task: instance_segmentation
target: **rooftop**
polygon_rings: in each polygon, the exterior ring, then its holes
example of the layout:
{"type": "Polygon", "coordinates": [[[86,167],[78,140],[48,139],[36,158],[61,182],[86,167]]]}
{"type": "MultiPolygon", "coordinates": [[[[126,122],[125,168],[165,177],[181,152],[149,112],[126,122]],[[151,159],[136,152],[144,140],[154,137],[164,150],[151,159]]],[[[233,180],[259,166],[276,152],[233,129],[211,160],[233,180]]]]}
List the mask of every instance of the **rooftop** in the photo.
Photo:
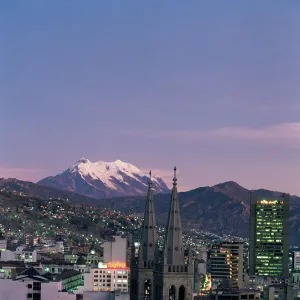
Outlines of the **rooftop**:
{"type": "Polygon", "coordinates": [[[59,281],[75,276],[80,275],[82,274],[78,271],[74,270],[67,270],[62,273],[55,276],[54,279],[55,281],[59,281]]]}

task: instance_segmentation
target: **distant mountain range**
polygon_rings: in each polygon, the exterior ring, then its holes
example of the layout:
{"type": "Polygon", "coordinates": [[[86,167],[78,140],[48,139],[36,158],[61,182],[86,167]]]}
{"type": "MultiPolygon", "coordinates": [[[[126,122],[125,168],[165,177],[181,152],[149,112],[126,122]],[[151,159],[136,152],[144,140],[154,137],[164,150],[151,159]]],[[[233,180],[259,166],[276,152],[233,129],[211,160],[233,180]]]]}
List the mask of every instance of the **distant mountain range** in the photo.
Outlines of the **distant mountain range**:
{"type": "MultiPolygon", "coordinates": [[[[247,237],[249,233],[250,203],[250,191],[242,187],[234,182],[230,181],[210,187],[201,187],[190,191],[179,193],[179,198],[182,220],[184,228],[194,228],[200,230],[205,230],[219,234],[229,234],[237,236],[247,237]]],[[[42,199],[57,198],[64,198],[73,201],[83,203],[119,210],[125,213],[135,213],[143,215],[146,196],[126,196],[107,199],[96,199],[72,192],[59,190],[54,188],[28,182],[20,181],[16,179],[0,179],[0,189],[16,191],[35,196],[42,199]]],[[[300,198],[292,195],[290,203],[290,235],[292,243],[299,243],[300,237],[300,198]]],[[[161,193],[154,196],[155,208],[157,219],[160,223],[165,223],[167,219],[170,199],[170,194],[163,194],[161,193]]],[[[267,198],[274,198],[282,193],[261,189],[255,191],[259,196],[267,198]]],[[[180,190],[180,182],[178,187],[180,190]]]]}
{"type": "MultiPolygon", "coordinates": [[[[63,172],[59,174],[42,179],[37,183],[39,184],[63,190],[74,192],[98,199],[123,196],[138,196],[146,194],[148,187],[149,175],[146,175],[135,166],[131,164],[117,160],[113,162],[109,162],[99,161],[94,163],[85,158],[82,158],[63,172]]],[[[170,191],[166,184],[160,176],[152,175],[153,189],[155,193],[169,193],[170,191]]]]}
{"type": "MultiPolygon", "coordinates": [[[[229,234],[244,237],[249,237],[250,219],[250,191],[242,187],[233,181],[230,181],[210,187],[201,187],[190,191],[179,193],[179,200],[183,225],[187,228],[192,228],[200,230],[205,230],[219,234],[229,234]]],[[[107,199],[102,200],[104,206],[116,209],[126,213],[126,212],[143,214],[145,201],[145,197],[123,197],[119,198],[107,199]]],[[[300,198],[296,196],[292,196],[290,202],[290,232],[291,242],[299,244],[300,234],[300,198]]],[[[154,198],[157,220],[161,223],[166,222],[168,215],[168,211],[170,199],[170,195],[158,194],[154,198]]],[[[268,199],[273,199],[283,193],[260,189],[255,191],[259,196],[268,199]]],[[[180,182],[178,186],[180,189],[180,182]]]]}

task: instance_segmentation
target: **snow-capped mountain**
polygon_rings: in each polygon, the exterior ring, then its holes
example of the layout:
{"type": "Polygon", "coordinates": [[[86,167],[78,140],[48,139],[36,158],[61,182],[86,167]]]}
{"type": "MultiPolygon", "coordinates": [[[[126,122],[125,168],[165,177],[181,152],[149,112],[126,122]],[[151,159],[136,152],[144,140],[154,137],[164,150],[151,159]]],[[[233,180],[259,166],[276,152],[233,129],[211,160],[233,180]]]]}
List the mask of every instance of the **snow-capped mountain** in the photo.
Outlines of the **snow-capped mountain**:
{"type": "MultiPolygon", "coordinates": [[[[63,172],[59,174],[45,178],[38,182],[40,184],[74,192],[98,199],[105,198],[123,196],[138,196],[147,194],[149,176],[140,171],[137,167],[131,164],[117,160],[113,162],[109,162],[99,161],[94,163],[85,158],[82,158],[63,172]]],[[[156,175],[152,175],[153,189],[156,193],[167,193],[170,191],[163,179],[156,175]]]]}

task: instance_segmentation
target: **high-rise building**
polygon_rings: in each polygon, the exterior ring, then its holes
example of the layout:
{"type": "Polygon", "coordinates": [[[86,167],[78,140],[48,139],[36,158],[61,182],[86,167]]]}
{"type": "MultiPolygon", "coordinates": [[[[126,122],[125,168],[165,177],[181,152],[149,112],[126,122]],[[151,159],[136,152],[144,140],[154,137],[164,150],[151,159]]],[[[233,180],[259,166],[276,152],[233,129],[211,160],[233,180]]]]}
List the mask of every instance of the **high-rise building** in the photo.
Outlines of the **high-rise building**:
{"type": "Polygon", "coordinates": [[[275,197],[272,199],[266,199],[258,198],[255,193],[251,193],[250,222],[250,230],[249,273],[250,275],[269,276],[288,276],[288,257],[289,229],[288,225],[289,207],[289,194],[284,194],[279,197],[275,197]]]}
{"type": "Polygon", "coordinates": [[[210,257],[210,265],[211,279],[211,283],[212,289],[215,289],[222,284],[227,283],[231,284],[232,282],[232,268],[231,255],[231,251],[222,247],[221,244],[217,244],[219,245],[213,245],[211,250],[210,257]]]}
{"type": "Polygon", "coordinates": [[[244,262],[243,264],[244,256],[244,244],[243,242],[233,241],[225,241],[220,244],[222,248],[229,250],[230,250],[231,254],[232,276],[231,278],[232,288],[239,288],[239,289],[243,288],[244,278],[244,262]]]}

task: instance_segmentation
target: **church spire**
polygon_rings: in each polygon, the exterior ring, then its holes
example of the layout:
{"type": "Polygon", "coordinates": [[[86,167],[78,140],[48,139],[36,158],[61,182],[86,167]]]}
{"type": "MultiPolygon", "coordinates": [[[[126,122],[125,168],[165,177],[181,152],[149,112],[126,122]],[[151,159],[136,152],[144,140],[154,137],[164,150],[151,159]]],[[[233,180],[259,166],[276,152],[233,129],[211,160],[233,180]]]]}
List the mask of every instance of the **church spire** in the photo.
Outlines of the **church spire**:
{"type": "Polygon", "coordinates": [[[175,166],[174,171],[173,186],[171,200],[169,211],[168,221],[167,225],[166,232],[164,247],[164,252],[165,264],[172,265],[184,265],[184,253],[182,239],[182,232],[180,214],[179,203],[177,189],[177,179],[176,172],[177,170],[175,166]]]}
{"type": "Polygon", "coordinates": [[[145,261],[154,261],[155,246],[157,240],[156,225],[156,221],[154,207],[153,194],[152,183],[151,170],[149,173],[148,191],[146,203],[145,208],[144,219],[142,229],[141,241],[140,246],[140,252],[139,259],[145,261]]]}

